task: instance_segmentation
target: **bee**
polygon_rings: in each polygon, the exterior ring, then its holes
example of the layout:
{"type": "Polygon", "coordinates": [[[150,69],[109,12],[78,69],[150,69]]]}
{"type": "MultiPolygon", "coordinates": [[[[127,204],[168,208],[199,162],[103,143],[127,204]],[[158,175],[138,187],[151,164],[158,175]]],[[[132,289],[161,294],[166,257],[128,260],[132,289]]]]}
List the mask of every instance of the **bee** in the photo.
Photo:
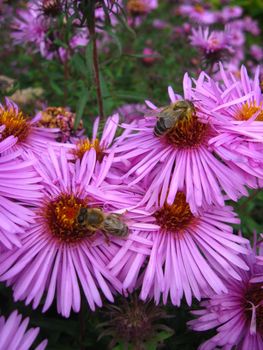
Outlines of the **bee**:
{"type": "Polygon", "coordinates": [[[167,134],[175,125],[179,120],[187,119],[191,117],[192,114],[196,112],[193,102],[189,100],[180,100],[175,102],[156,111],[149,113],[149,116],[155,114],[158,118],[154,128],[154,135],[157,137],[161,137],[167,134]]]}
{"type": "Polygon", "coordinates": [[[111,214],[106,214],[99,208],[86,208],[82,207],[79,211],[76,219],[78,224],[84,227],[91,232],[91,235],[95,234],[97,231],[101,231],[105,236],[107,241],[109,241],[109,235],[120,237],[127,237],[129,233],[128,226],[121,220],[121,216],[117,214],[109,213],[111,214]]]}

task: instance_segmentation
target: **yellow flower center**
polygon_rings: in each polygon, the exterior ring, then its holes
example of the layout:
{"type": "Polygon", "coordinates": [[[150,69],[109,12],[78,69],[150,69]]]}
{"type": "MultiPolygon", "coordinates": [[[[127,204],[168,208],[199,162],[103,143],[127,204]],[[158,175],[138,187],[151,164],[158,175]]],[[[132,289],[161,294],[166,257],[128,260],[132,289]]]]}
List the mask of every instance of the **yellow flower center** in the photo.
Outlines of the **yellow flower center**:
{"type": "Polygon", "coordinates": [[[176,233],[184,231],[189,225],[193,225],[197,220],[192,213],[190,209],[189,205],[186,201],[185,194],[182,192],[178,192],[175,199],[174,203],[171,205],[165,203],[163,207],[156,211],[154,214],[157,224],[164,230],[176,233]]]}
{"type": "Polygon", "coordinates": [[[18,141],[21,142],[25,141],[28,136],[30,132],[31,126],[29,120],[25,117],[23,113],[12,108],[8,108],[10,109],[6,109],[0,110],[0,125],[5,125],[5,129],[4,130],[1,134],[1,140],[3,140],[8,137],[12,135],[18,138],[18,141]]]}
{"type": "Polygon", "coordinates": [[[255,114],[255,113],[259,111],[259,113],[256,118],[255,120],[258,121],[263,121],[263,109],[261,103],[258,107],[255,102],[246,102],[238,113],[236,117],[237,120],[243,120],[241,121],[248,120],[255,114]]]}
{"type": "Polygon", "coordinates": [[[78,159],[82,159],[82,158],[86,152],[90,150],[92,147],[96,151],[97,159],[100,163],[101,162],[104,156],[104,154],[103,150],[100,145],[100,141],[96,138],[92,143],[89,139],[82,139],[78,141],[76,145],[76,149],[73,152],[78,159]]]}
{"type": "Polygon", "coordinates": [[[71,194],[60,194],[55,200],[47,202],[44,206],[41,216],[44,217],[45,222],[50,233],[60,241],[60,242],[71,243],[77,242],[85,238],[93,235],[94,233],[87,230],[84,226],[79,224],[77,219],[79,212],[81,208],[86,208],[88,200],[86,199],[81,199],[71,194]]]}

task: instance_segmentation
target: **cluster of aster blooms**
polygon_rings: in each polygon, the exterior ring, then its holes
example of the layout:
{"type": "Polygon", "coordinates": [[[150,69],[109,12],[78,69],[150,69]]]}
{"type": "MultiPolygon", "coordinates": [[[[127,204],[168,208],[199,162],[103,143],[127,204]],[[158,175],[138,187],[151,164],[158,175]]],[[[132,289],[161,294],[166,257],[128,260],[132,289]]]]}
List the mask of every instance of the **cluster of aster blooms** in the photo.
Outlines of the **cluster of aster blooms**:
{"type": "MultiPolygon", "coordinates": [[[[11,26],[12,32],[11,34],[14,44],[22,46],[30,45],[30,48],[39,53],[47,60],[58,59],[63,62],[67,61],[73,52],[82,47],[87,45],[89,38],[89,34],[87,28],[83,24],[79,17],[78,11],[80,11],[81,6],[81,2],[57,0],[28,0],[24,9],[18,9],[14,15],[14,19],[11,26]]],[[[114,1],[108,0],[103,1],[99,0],[95,11],[96,22],[98,26],[98,31],[101,35],[98,42],[102,45],[110,39],[105,32],[100,29],[106,24],[106,20],[110,20],[111,25],[115,26],[118,21],[116,15],[120,13],[120,9],[123,5],[121,0],[114,1]],[[109,12],[105,16],[105,8],[109,12]]],[[[128,17],[129,24],[134,25],[139,25],[148,13],[158,6],[157,0],[129,0],[125,5],[128,17]]]]}
{"type": "Polygon", "coordinates": [[[11,24],[12,28],[12,32],[11,34],[14,44],[24,46],[28,46],[36,52],[40,52],[41,55],[48,60],[56,58],[64,62],[68,59],[71,52],[82,46],[86,46],[88,42],[88,34],[87,30],[73,25],[70,21],[66,19],[65,12],[65,2],[58,0],[32,0],[27,2],[25,8],[18,9],[15,14],[14,19],[11,24]],[[70,37],[69,34],[69,26],[70,28],[70,37]]]}
{"type": "MultiPolygon", "coordinates": [[[[25,8],[17,10],[11,25],[12,32],[11,34],[14,44],[24,46],[30,45],[30,48],[39,53],[45,58],[49,60],[56,58],[63,62],[67,61],[73,52],[75,52],[78,48],[86,46],[89,40],[89,34],[87,28],[81,25],[77,10],[79,7],[80,2],[57,0],[31,0],[26,2],[25,8]]],[[[105,21],[105,14],[101,6],[96,9],[96,20],[101,26],[105,21]]],[[[113,13],[117,9],[113,7],[110,0],[105,0],[105,4],[113,13]]],[[[113,24],[116,24],[116,18],[112,16],[113,24]]]]}
{"type": "MultiPolygon", "coordinates": [[[[127,295],[134,290],[139,291],[140,300],[165,304],[169,301],[179,307],[184,297],[190,307],[193,299],[202,300],[203,309],[194,313],[199,317],[190,322],[190,328],[199,331],[217,327],[217,334],[201,346],[201,349],[213,349],[217,347],[260,350],[263,346],[263,283],[262,248],[259,241],[252,249],[247,239],[233,233],[232,224],[240,223],[232,207],[224,203],[229,199],[236,201],[247,193],[247,188],[260,189],[263,184],[263,109],[258,70],[251,81],[244,66],[238,79],[227,73],[220,64],[220,82],[203,73],[194,81],[186,73],[183,83],[184,96],[177,95],[169,86],[170,106],[165,111],[146,101],[149,108],[143,118],[134,119],[131,123],[120,123],[118,114],[109,117],[101,131],[99,117],[94,121],[92,138],[85,137],[81,124],[77,130],[73,130],[74,114],[64,108],[47,108],[32,119],[23,114],[13,102],[7,99],[0,107],[0,160],[1,164],[0,213],[0,280],[12,288],[15,301],[21,300],[34,309],[41,305],[44,313],[55,301],[58,313],[68,318],[72,310],[79,313],[82,297],[92,310],[102,306],[104,298],[113,303],[116,294],[127,295]],[[104,232],[100,227],[92,229],[88,217],[84,223],[78,218],[82,211],[98,209],[105,217],[114,214],[129,231],[124,235],[117,231],[104,232]],[[116,137],[118,125],[123,131],[116,137]]],[[[28,321],[21,323],[21,317],[14,312],[6,322],[0,319],[0,346],[9,339],[16,343],[11,349],[24,349],[36,337],[37,329],[24,333],[28,321]]],[[[39,348],[45,348],[46,341],[39,348]]]]}
{"type": "Polygon", "coordinates": [[[249,47],[247,51],[245,46],[247,33],[251,33],[254,37],[260,35],[260,30],[257,22],[248,16],[243,17],[243,9],[238,6],[225,6],[220,10],[212,10],[208,2],[194,2],[191,4],[181,5],[176,8],[176,13],[181,16],[189,18],[190,23],[186,23],[181,27],[177,27],[177,33],[181,35],[186,35],[189,39],[192,46],[199,50],[204,59],[212,64],[220,60],[224,60],[224,67],[229,71],[237,73],[240,65],[244,60],[246,55],[250,57],[247,60],[247,64],[250,68],[255,70],[257,65],[262,63],[263,53],[262,48],[258,45],[254,44],[249,47]],[[216,26],[225,28],[221,30],[215,30],[210,28],[216,26]]]}

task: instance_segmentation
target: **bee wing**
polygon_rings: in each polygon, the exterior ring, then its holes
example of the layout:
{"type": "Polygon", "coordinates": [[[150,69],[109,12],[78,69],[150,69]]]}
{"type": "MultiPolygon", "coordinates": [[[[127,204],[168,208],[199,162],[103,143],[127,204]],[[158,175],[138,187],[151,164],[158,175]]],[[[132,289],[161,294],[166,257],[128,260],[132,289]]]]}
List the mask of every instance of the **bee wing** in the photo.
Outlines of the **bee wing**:
{"type": "Polygon", "coordinates": [[[183,109],[175,109],[171,111],[170,110],[166,110],[161,113],[160,114],[161,119],[162,117],[163,123],[166,129],[172,128],[177,120],[180,119],[181,115],[185,112],[184,111],[183,109]]]}
{"type": "Polygon", "coordinates": [[[163,109],[158,109],[160,108],[153,110],[149,110],[145,111],[144,116],[145,117],[159,117],[162,110],[163,109]]]}

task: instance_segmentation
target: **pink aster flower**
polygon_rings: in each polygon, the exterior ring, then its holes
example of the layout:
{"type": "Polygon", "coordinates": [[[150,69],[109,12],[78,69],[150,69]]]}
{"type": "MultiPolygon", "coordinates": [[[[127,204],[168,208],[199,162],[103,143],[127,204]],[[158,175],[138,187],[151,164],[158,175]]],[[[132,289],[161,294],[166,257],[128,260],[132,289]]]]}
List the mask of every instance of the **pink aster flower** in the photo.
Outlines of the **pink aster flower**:
{"type": "MultiPolygon", "coordinates": [[[[215,136],[215,130],[209,120],[205,121],[199,113],[197,98],[193,97],[192,82],[186,73],[183,84],[185,100],[193,100],[193,105],[187,106],[188,118],[178,120],[168,132],[158,137],[153,133],[157,120],[156,115],[162,111],[148,101],[148,105],[154,110],[144,119],[138,121],[136,125],[121,125],[131,132],[126,135],[125,142],[123,138],[112,147],[116,155],[113,162],[121,162],[121,166],[127,172],[123,179],[134,176],[129,182],[129,187],[141,181],[148,184],[143,201],[148,203],[147,208],[155,204],[162,206],[167,199],[168,204],[172,204],[178,191],[185,191],[187,201],[190,205],[192,211],[196,213],[200,207],[208,206],[212,204],[219,205],[224,205],[224,197],[222,190],[233,200],[237,200],[242,195],[248,194],[244,186],[245,180],[239,172],[229,167],[221,161],[216,153],[216,149],[211,149],[209,145],[210,140],[215,136]],[[139,131],[134,134],[130,131],[139,131]]],[[[172,105],[183,98],[176,95],[170,86],[168,91],[172,105]]]]}
{"type": "Polygon", "coordinates": [[[200,100],[199,108],[201,113],[206,114],[208,119],[214,124],[217,131],[217,135],[210,139],[208,143],[224,162],[228,166],[236,168],[239,173],[243,172],[248,185],[255,188],[255,180],[263,178],[263,157],[262,153],[263,145],[263,102],[259,79],[259,71],[258,69],[252,81],[247,72],[246,68],[242,65],[238,78],[224,71],[223,65],[220,65],[220,75],[221,85],[212,80],[205,74],[201,74],[196,83],[195,94],[195,98],[200,100]]]}
{"type": "Polygon", "coordinates": [[[206,60],[209,61],[217,62],[221,59],[228,54],[233,54],[233,48],[231,43],[230,36],[227,31],[212,31],[210,32],[209,28],[204,28],[200,27],[197,29],[192,28],[192,35],[189,37],[191,45],[199,49],[203,55],[206,60]]]}
{"type": "MultiPolygon", "coordinates": [[[[55,298],[57,302],[57,311],[67,318],[72,309],[76,312],[80,311],[82,289],[89,305],[92,310],[102,305],[99,289],[109,301],[113,301],[113,291],[122,292],[122,285],[118,279],[112,275],[106,266],[116,251],[115,244],[111,237],[107,240],[101,231],[93,231],[85,226],[79,218],[80,211],[93,208],[99,208],[107,213],[117,209],[111,204],[113,200],[107,196],[100,186],[107,174],[109,167],[106,161],[97,177],[94,173],[97,158],[93,148],[83,156],[82,160],[77,160],[75,164],[68,160],[65,149],[61,148],[61,154],[57,156],[52,148],[48,148],[43,157],[39,159],[36,169],[42,177],[43,188],[41,192],[42,198],[35,201],[34,209],[35,215],[35,222],[20,236],[22,246],[2,253],[0,259],[1,280],[12,286],[15,300],[25,300],[26,305],[32,302],[34,309],[43,301],[43,313],[50,307],[55,298]]],[[[118,200],[118,191],[114,198],[118,200]]]]}
{"type": "Polygon", "coordinates": [[[128,19],[128,23],[130,23],[130,25],[137,26],[141,24],[143,20],[144,17],[150,12],[154,10],[158,7],[158,0],[128,0],[126,6],[129,18],[128,19]]]}
{"type": "MultiPolygon", "coordinates": [[[[57,128],[52,129],[48,128],[42,128],[37,126],[40,117],[38,114],[35,118],[31,119],[24,114],[18,107],[15,103],[10,100],[6,98],[5,105],[0,105],[0,126],[4,125],[5,128],[2,134],[2,141],[9,136],[13,136],[17,138],[17,142],[13,146],[13,150],[17,150],[22,149],[23,153],[27,154],[29,150],[37,154],[42,152],[46,150],[47,144],[51,144],[56,148],[60,147],[60,144],[55,142],[56,139],[60,130],[57,128]]],[[[69,145],[66,147],[70,147],[69,145]]]]}
{"type": "Polygon", "coordinates": [[[226,280],[228,292],[220,295],[215,295],[201,303],[203,309],[191,312],[199,318],[189,322],[189,326],[194,330],[199,331],[205,331],[211,329],[216,328],[216,335],[203,343],[199,348],[201,350],[212,350],[218,348],[226,350],[236,349],[241,350],[251,349],[256,350],[261,350],[263,347],[263,322],[262,318],[263,306],[263,267],[256,264],[256,257],[255,252],[251,248],[249,256],[243,257],[244,262],[249,265],[249,271],[240,271],[242,278],[240,281],[230,279],[226,280]],[[262,279],[261,283],[252,283],[250,278],[257,274],[261,275],[262,279]]]}
{"type": "Polygon", "coordinates": [[[86,46],[88,39],[88,33],[86,29],[83,29],[76,31],[76,28],[72,27],[72,37],[71,37],[67,48],[58,46],[56,42],[57,39],[61,40],[61,32],[59,28],[57,30],[57,24],[56,17],[61,11],[60,6],[56,9],[46,2],[35,0],[37,1],[28,1],[26,9],[18,10],[17,15],[12,24],[12,30],[13,28],[12,36],[15,44],[20,45],[32,44],[35,50],[41,53],[42,56],[49,60],[56,58],[64,62],[70,57],[70,51],[75,49],[80,46],[86,46]],[[55,10],[55,16],[51,12],[55,10]]]}
{"type": "Polygon", "coordinates": [[[221,11],[220,10],[217,14],[217,18],[218,20],[223,22],[224,23],[228,22],[234,19],[242,16],[243,10],[240,6],[224,6],[221,11]]]}
{"type": "Polygon", "coordinates": [[[257,21],[252,19],[250,16],[245,16],[243,20],[243,24],[244,30],[256,36],[258,36],[260,33],[260,29],[259,25],[257,21]]]}
{"type": "MultiPolygon", "coordinates": [[[[16,144],[17,140],[14,136],[10,136],[1,141],[0,142],[0,176],[1,180],[0,197],[0,246],[2,245],[10,249],[13,245],[20,246],[18,234],[23,232],[34,222],[33,217],[33,212],[28,207],[34,205],[32,204],[41,197],[39,191],[43,188],[39,183],[40,178],[33,167],[36,161],[32,160],[23,161],[18,157],[21,155],[21,151],[12,151],[13,146],[16,144]]],[[[4,126],[2,126],[0,131],[4,132],[4,126]]]]}
{"type": "Polygon", "coordinates": [[[48,29],[48,24],[43,18],[40,14],[40,9],[39,5],[35,2],[30,2],[29,6],[25,9],[17,10],[17,18],[14,19],[12,26],[13,31],[12,36],[16,44],[23,45],[26,43],[33,43],[39,46],[44,44],[45,38],[46,33],[48,29]]]}
{"type": "MultiPolygon", "coordinates": [[[[231,207],[227,206],[222,208],[211,207],[197,216],[192,213],[183,192],[178,192],[174,204],[170,205],[166,203],[161,207],[153,207],[150,212],[142,206],[130,210],[130,220],[137,223],[136,226],[139,231],[138,236],[152,240],[152,246],[149,258],[145,261],[146,251],[129,252],[125,242],[108,266],[112,272],[122,280],[124,288],[129,290],[141,286],[140,297],[144,300],[153,297],[156,303],[162,302],[167,303],[169,296],[173,304],[179,306],[184,296],[190,306],[193,296],[199,300],[202,296],[206,296],[216,293],[227,292],[225,278],[233,278],[241,281],[241,276],[232,266],[247,270],[247,265],[237,254],[242,253],[248,253],[247,249],[241,245],[248,241],[234,234],[231,224],[239,222],[231,207]],[[133,254],[133,258],[129,260],[128,254],[133,254]],[[150,224],[154,229],[149,230],[150,224]]],[[[142,195],[143,189],[136,191],[142,195]]]]}
{"type": "MultiPolygon", "coordinates": [[[[2,316],[0,319],[0,350],[30,350],[31,346],[35,340],[39,332],[39,328],[35,328],[27,329],[29,322],[29,317],[25,318],[22,322],[22,317],[16,310],[6,319],[2,316]]],[[[47,345],[47,340],[43,340],[34,350],[44,350],[47,345]]]]}
{"type": "Polygon", "coordinates": [[[250,49],[250,53],[253,58],[257,61],[259,62],[263,60],[263,48],[261,46],[254,44],[252,45],[251,45],[250,49]]]}
{"type": "Polygon", "coordinates": [[[209,25],[215,23],[217,18],[216,17],[216,13],[210,10],[205,8],[200,4],[195,4],[197,5],[181,5],[178,7],[177,12],[182,15],[187,16],[193,21],[202,24],[209,25]]]}
{"type": "Polygon", "coordinates": [[[244,52],[244,48],[242,46],[244,45],[246,40],[245,35],[243,28],[239,29],[235,24],[234,21],[233,23],[227,24],[225,27],[226,35],[228,35],[228,39],[231,44],[231,46],[236,48],[238,47],[242,47],[242,49],[244,52]]]}

